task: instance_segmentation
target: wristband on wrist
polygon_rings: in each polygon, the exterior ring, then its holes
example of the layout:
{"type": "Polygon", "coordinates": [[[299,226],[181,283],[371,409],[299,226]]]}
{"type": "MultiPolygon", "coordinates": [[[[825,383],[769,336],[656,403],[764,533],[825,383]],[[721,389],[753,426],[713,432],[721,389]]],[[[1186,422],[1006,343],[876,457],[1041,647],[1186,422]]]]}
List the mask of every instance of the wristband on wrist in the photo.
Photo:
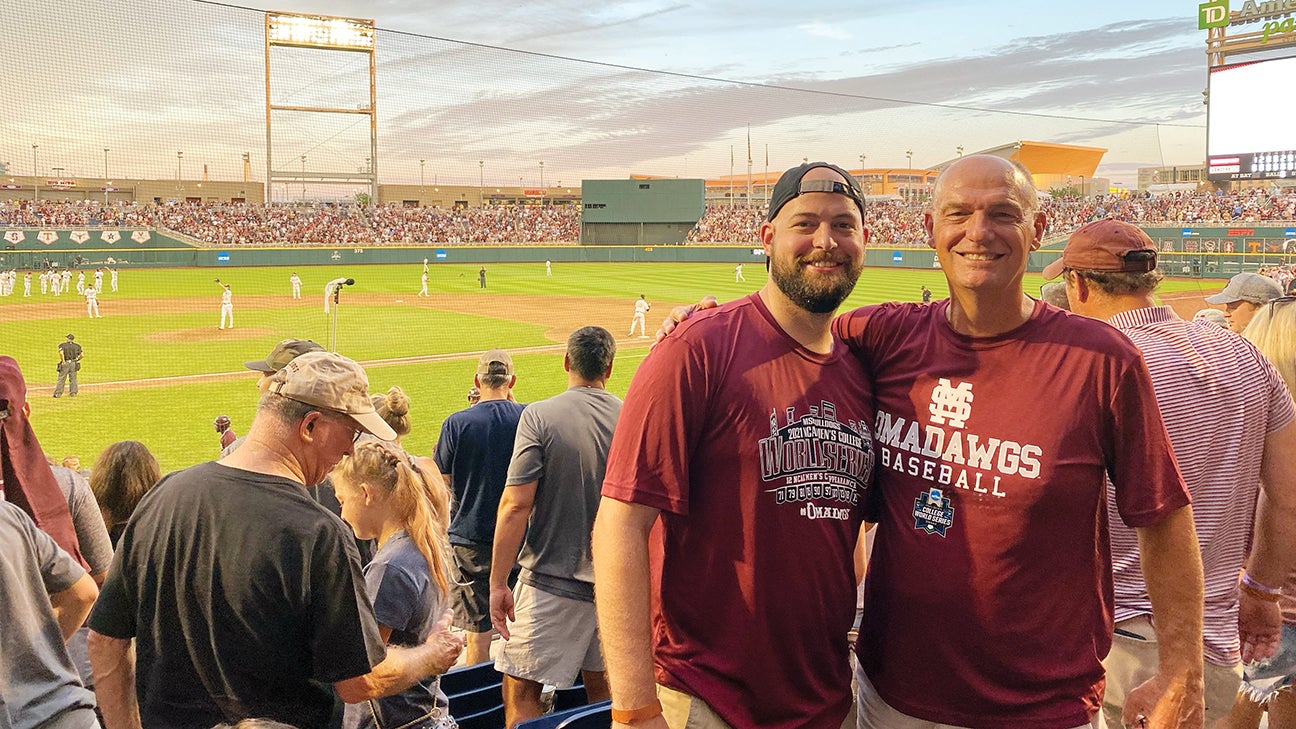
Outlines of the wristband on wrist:
{"type": "Polygon", "coordinates": [[[1279,596],[1275,594],[1267,593],[1253,587],[1245,582],[1239,584],[1240,592],[1256,599],[1267,602],[1276,603],[1279,601],[1279,596]]]}
{"type": "Polygon", "coordinates": [[[613,723],[629,724],[657,717],[663,713],[663,709],[659,700],[655,699],[650,704],[630,710],[625,710],[614,708],[611,709],[611,718],[613,723]]]}
{"type": "Polygon", "coordinates": [[[1243,572],[1241,580],[1242,584],[1261,592],[1276,597],[1282,593],[1281,588],[1274,588],[1254,580],[1248,573],[1243,572]]]}

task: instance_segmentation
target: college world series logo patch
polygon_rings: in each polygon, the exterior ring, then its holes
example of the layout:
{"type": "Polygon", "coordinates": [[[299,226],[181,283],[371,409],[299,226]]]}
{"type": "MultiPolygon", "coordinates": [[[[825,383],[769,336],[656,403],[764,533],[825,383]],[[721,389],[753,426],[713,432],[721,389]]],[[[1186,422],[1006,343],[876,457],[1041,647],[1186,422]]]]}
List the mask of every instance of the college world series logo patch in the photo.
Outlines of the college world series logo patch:
{"type": "Polygon", "coordinates": [[[932,488],[928,491],[920,493],[916,500],[913,514],[915,519],[915,529],[922,530],[930,534],[938,534],[945,538],[948,527],[952,526],[954,511],[949,498],[944,496],[942,490],[938,488],[932,488]]]}

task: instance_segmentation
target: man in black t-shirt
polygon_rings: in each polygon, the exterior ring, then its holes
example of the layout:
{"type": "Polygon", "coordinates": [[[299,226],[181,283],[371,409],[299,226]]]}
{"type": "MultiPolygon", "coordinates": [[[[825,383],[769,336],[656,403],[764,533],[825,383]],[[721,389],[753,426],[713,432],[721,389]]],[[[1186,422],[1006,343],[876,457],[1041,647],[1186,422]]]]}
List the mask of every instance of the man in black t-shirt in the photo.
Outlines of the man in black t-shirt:
{"type": "Polygon", "coordinates": [[[337,727],[343,714],[335,699],[355,703],[400,692],[422,678],[448,670],[462,650],[462,640],[450,634],[448,610],[422,646],[385,648],[364,587],[359,558],[348,527],[307,495],[307,487],[319,483],[352,446],[361,431],[389,440],[396,436],[373,409],[364,372],[355,362],[334,353],[314,352],[293,359],[269,379],[244,445],[222,459],[167,476],[143,499],[122,536],[109,575],[91,618],[90,654],[98,680],[96,691],[107,726],[129,726],[137,712],[143,727],[198,728],[265,717],[300,727],[337,727]],[[133,637],[138,661],[130,659],[133,637]]]}
{"type": "Polygon", "coordinates": [[[65,381],[69,381],[69,395],[75,397],[78,392],[77,372],[80,368],[80,361],[83,355],[82,347],[74,341],[74,334],[67,334],[66,341],[58,345],[60,359],[57,366],[58,377],[53,397],[57,398],[61,396],[64,388],[65,381]]]}

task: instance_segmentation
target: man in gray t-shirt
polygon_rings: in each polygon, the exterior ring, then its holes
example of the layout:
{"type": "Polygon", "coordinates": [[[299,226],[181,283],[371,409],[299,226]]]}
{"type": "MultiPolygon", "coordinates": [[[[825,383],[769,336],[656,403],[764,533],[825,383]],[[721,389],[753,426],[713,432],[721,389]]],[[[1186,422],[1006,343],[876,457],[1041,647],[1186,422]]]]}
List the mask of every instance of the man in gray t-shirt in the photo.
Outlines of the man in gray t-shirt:
{"type": "Polygon", "coordinates": [[[568,688],[581,673],[590,703],[609,698],[596,621],[590,535],[598,507],[608,451],[622,402],[604,388],[616,354],[613,336],[601,327],[585,327],[570,335],[564,362],[570,388],[557,396],[532,404],[522,414],[496,523],[490,577],[490,609],[492,624],[505,640],[495,666],[504,676],[505,721],[508,726],[541,715],[540,694],[543,684],[568,688]],[[516,592],[509,590],[506,579],[516,560],[522,565],[516,592]]]}
{"type": "Polygon", "coordinates": [[[92,729],[97,726],[93,694],[83,687],[63,643],[80,626],[98,594],[93,579],[18,507],[0,500],[0,555],[4,555],[5,567],[0,574],[0,640],[0,726],[24,729],[47,726],[56,729],[92,729]]]}

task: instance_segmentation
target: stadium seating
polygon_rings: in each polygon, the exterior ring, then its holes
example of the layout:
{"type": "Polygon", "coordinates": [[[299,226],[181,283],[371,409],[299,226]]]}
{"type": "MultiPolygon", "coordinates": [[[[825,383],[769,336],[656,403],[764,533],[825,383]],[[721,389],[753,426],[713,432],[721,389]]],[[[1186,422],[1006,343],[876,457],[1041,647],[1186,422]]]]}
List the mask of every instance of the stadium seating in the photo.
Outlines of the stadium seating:
{"type": "Polygon", "coordinates": [[[452,669],[441,676],[440,685],[443,692],[449,695],[458,694],[494,683],[499,684],[502,680],[502,675],[495,670],[493,661],[489,661],[469,666],[463,666],[452,669]]]}
{"type": "Polygon", "coordinates": [[[591,706],[578,706],[564,710],[556,710],[552,713],[534,719],[519,723],[516,729],[574,729],[578,727],[609,727],[611,722],[610,701],[605,701],[591,706]],[[601,722],[592,724],[572,724],[573,720],[588,721],[581,718],[591,714],[590,721],[601,722]]]}
{"type": "Polygon", "coordinates": [[[611,701],[606,701],[575,712],[575,714],[558,724],[554,729],[608,729],[611,724],[611,701]]]}
{"type": "Polygon", "coordinates": [[[569,688],[559,689],[555,689],[553,693],[553,709],[555,712],[584,707],[589,703],[584,685],[578,684],[569,688]]]}
{"type": "Polygon", "coordinates": [[[501,729],[505,723],[504,706],[502,704],[475,714],[462,716],[451,713],[460,729],[501,729]]]}

